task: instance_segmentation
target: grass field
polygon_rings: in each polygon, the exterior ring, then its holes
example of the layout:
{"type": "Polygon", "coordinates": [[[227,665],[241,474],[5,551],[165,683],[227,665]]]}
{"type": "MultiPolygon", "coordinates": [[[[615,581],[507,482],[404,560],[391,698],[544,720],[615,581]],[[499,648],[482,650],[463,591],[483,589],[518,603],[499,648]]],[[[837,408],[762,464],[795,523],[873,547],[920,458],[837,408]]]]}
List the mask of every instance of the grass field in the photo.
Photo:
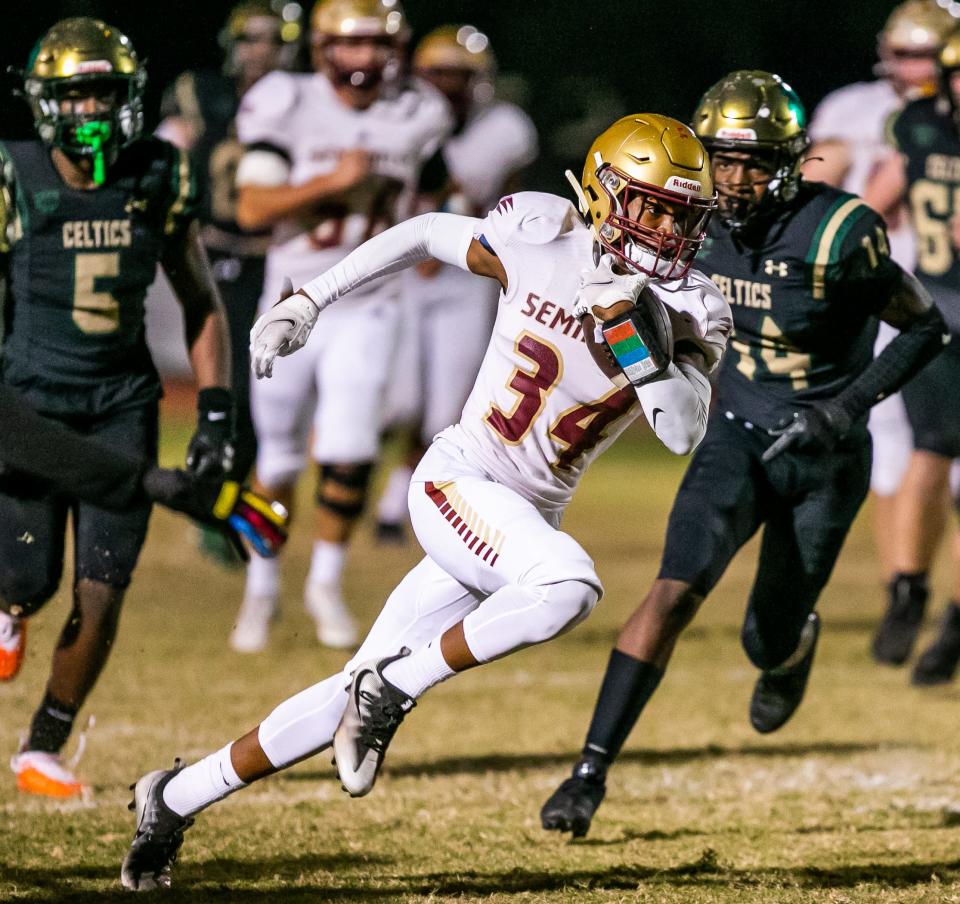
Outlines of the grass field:
{"type": "MultiPolygon", "coordinates": [[[[807,700],[792,722],[773,737],[759,738],[750,728],[745,714],[755,675],[738,646],[738,629],[754,563],[754,547],[746,549],[680,644],[671,669],[610,778],[608,796],[587,839],[572,844],[539,829],[538,807],[567,771],[581,743],[615,631],[655,574],[666,515],[684,464],[633,434],[597,463],[565,523],[594,556],[608,593],[589,621],[566,637],[458,678],[430,692],[398,734],[374,794],[354,802],[341,792],[326,755],[256,785],[201,816],[190,832],[165,901],[518,901],[585,902],[960,902],[960,750],[957,688],[920,692],[908,687],[906,672],[878,669],[868,658],[869,636],[881,606],[866,518],[859,521],[821,605],[826,625],[807,700]]],[[[144,771],[205,753],[252,726],[284,697],[338,668],[346,657],[318,648],[300,598],[310,542],[300,531],[291,542],[283,615],[269,652],[244,658],[227,650],[226,639],[242,590],[241,575],[222,572],[195,553],[194,531],[179,518],[159,513],[131,592],[114,655],[85,712],[97,715],[80,772],[96,789],[91,803],[66,806],[18,796],[10,776],[0,782],[0,901],[120,900],[119,865],[132,831],[127,785],[144,771]]],[[[11,754],[42,692],[50,652],[68,608],[63,590],[32,623],[28,658],[19,680],[0,688],[0,754],[11,754]]],[[[347,588],[367,624],[418,550],[378,549],[365,526],[350,560],[347,588]]],[[[186,425],[167,422],[165,456],[170,461],[182,450],[186,425]]]]}

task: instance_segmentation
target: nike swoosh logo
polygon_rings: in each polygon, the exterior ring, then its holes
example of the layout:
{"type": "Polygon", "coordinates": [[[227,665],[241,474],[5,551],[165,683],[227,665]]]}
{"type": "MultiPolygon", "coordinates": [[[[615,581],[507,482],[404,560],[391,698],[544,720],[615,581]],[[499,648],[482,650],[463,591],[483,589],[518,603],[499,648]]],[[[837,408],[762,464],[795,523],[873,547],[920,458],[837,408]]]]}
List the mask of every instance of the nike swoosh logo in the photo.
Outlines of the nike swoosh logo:
{"type": "Polygon", "coordinates": [[[652,425],[654,430],[656,430],[656,426],[657,418],[659,414],[663,413],[663,409],[658,408],[654,408],[652,414],[652,425]]]}

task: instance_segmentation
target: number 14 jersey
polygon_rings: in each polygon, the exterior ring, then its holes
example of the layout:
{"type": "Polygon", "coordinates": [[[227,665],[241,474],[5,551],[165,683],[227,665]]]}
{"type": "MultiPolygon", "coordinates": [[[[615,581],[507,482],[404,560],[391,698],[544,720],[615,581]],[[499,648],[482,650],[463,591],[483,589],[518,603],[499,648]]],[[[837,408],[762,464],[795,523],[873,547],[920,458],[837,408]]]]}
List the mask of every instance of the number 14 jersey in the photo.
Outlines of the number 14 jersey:
{"type": "MultiPolygon", "coordinates": [[[[582,269],[593,267],[593,237],[569,201],[549,194],[525,192],[503,198],[477,228],[476,235],[499,258],[507,274],[508,289],[501,294],[494,330],[473,390],[465,406],[460,423],[441,434],[492,477],[534,503],[543,512],[559,513],[566,506],[587,466],[640,414],[641,408],[634,387],[617,388],[598,368],[587,348],[572,309],[582,269]]],[[[652,285],[671,313],[675,335],[699,345],[711,366],[721,357],[729,324],[729,308],[710,281],[693,270],[685,279],[652,285]]]]}

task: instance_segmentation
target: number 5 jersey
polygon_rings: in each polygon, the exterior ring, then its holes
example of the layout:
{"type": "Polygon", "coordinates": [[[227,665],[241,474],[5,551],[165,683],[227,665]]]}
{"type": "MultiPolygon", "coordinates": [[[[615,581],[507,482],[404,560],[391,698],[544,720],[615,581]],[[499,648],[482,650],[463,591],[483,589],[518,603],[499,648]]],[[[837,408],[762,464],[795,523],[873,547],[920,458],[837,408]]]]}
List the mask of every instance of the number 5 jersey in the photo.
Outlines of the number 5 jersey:
{"type": "Polygon", "coordinates": [[[51,159],[49,147],[38,141],[0,142],[0,261],[8,277],[3,299],[2,381],[20,391],[35,410],[52,415],[99,415],[160,397],[160,383],[145,342],[144,299],[167,243],[179,237],[196,214],[197,192],[187,157],[165,141],[144,137],[122,151],[103,186],[90,190],[74,190],[62,180],[51,159]]]}
{"type": "MultiPolygon", "coordinates": [[[[475,384],[459,423],[439,435],[461,447],[465,456],[490,476],[531,501],[544,513],[559,513],[567,505],[585,469],[642,411],[634,387],[616,388],[600,370],[586,347],[581,328],[572,311],[582,269],[594,267],[593,237],[570,201],[534,191],[505,196],[478,226],[474,234],[501,260],[508,278],[508,291],[501,293],[494,331],[475,384]]],[[[709,279],[692,270],[684,279],[650,284],[671,313],[675,340],[685,339],[699,347],[711,369],[721,357],[730,325],[729,307],[709,279]]]]}

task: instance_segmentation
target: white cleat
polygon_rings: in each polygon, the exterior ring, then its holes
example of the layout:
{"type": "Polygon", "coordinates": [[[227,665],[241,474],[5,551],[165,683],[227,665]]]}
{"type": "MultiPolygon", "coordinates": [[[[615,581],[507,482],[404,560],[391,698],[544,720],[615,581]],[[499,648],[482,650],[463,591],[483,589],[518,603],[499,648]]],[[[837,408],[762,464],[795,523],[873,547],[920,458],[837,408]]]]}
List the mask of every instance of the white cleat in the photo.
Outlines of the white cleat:
{"type": "Polygon", "coordinates": [[[253,653],[262,651],[267,645],[272,621],[276,618],[278,610],[276,597],[261,595],[249,595],[244,597],[229,642],[234,651],[242,653],[253,653]]]}
{"type": "Polygon", "coordinates": [[[415,700],[384,678],[383,670],[391,663],[410,654],[410,649],[404,646],[397,655],[363,663],[353,671],[351,683],[347,689],[348,701],[344,712],[334,736],[334,760],[343,788],[353,797],[365,796],[373,788],[388,745],[405,716],[416,704],[415,700]]]}
{"type": "Polygon", "coordinates": [[[356,647],[359,638],[357,625],[344,600],[338,586],[307,582],[305,589],[305,607],[316,623],[318,640],[322,645],[336,649],[352,649],[356,647]]]}

